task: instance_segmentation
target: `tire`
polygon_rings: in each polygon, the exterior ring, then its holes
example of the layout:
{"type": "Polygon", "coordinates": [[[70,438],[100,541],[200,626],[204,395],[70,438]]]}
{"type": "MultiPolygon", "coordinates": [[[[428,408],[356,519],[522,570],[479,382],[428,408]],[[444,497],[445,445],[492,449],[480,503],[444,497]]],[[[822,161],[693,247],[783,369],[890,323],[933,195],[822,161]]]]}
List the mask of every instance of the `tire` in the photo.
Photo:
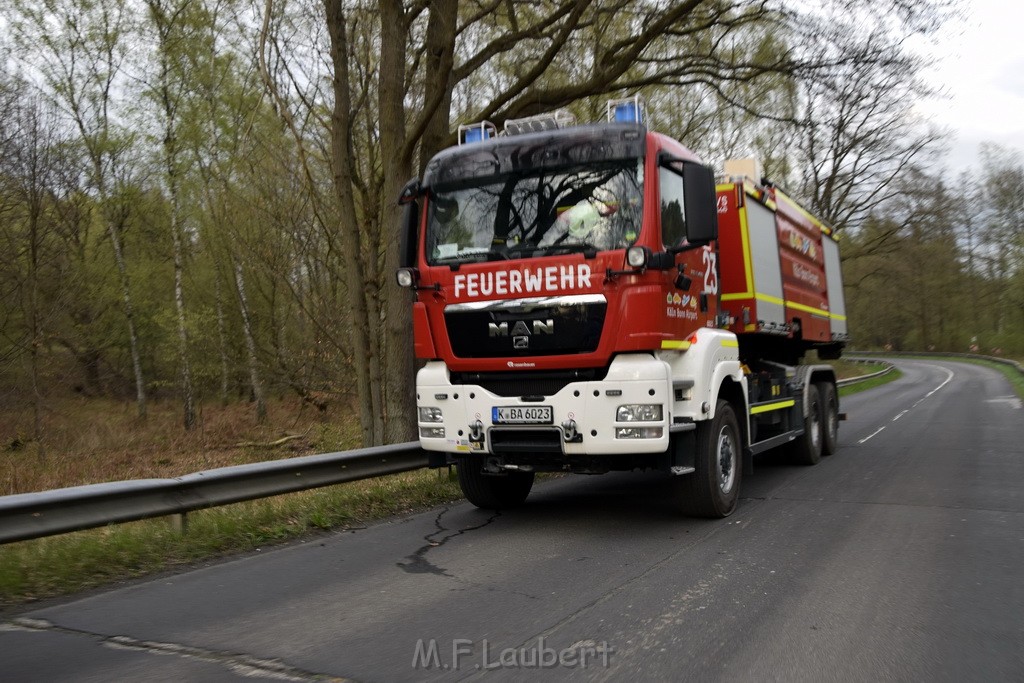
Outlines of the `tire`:
{"type": "Polygon", "coordinates": [[[456,463],[460,486],[467,499],[478,508],[494,510],[510,509],[522,505],[531,491],[535,476],[534,472],[510,472],[495,475],[483,473],[482,465],[475,459],[465,458],[456,463]]]}
{"type": "Polygon", "coordinates": [[[792,445],[791,453],[794,464],[809,466],[817,465],[820,461],[822,453],[822,409],[817,385],[812,384],[807,387],[807,395],[806,416],[804,420],[804,432],[792,445]]]}
{"type": "Polygon", "coordinates": [[[822,455],[826,456],[834,454],[838,448],[838,429],[839,421],[837,392],[834,384],[830,382],[817,383],[821,408],[822,440],[822,455]]]}
{"type": "Polygon", "coordinates": [[[718,400],[715,416],[712,420],[698,423],[696,435],[695,472],[673,478],[673,493],[676,505],[681,512],[690,516],[709,518],[723,518],[729,516],[737,507],[742,474],[742,445],[737,418],[731,405],[723,400],[718,400]]]}

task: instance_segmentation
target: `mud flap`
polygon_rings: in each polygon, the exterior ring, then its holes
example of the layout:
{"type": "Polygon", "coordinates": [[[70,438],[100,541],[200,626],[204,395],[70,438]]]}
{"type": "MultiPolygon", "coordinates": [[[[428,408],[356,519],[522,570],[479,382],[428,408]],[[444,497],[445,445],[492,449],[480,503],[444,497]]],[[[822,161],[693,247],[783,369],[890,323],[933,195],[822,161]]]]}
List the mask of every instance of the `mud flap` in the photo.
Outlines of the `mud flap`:
{"type": "Polygon", "coordinates": [[[437,451],[428,451],[428,468],[434,469],[446,467],[450,464],[453,464],[454,460],[450,458],[448,453],[437,451]]]}
{"type": "Polygon", "coordinates": [[[687,474],[695,471],[696,440],[696,433],[693,429],[689,431],[672,433],[670,438],[668,470],[673,474],[687,474]]]}

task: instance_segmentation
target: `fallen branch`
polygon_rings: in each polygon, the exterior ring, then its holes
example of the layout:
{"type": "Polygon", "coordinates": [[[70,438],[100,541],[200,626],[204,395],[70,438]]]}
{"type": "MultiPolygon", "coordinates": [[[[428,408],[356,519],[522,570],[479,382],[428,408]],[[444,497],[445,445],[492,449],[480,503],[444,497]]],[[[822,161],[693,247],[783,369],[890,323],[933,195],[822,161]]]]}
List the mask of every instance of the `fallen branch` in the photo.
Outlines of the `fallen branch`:
{"type": "Polygon", "coordinates": [[[280,446],[294,440],[304,438],[306,434],[299,434],[297,435],[288,435],[272,442],[260,442],[246,441],[235,444],[235,447],[240,448],[272,448],[280,446]]]}

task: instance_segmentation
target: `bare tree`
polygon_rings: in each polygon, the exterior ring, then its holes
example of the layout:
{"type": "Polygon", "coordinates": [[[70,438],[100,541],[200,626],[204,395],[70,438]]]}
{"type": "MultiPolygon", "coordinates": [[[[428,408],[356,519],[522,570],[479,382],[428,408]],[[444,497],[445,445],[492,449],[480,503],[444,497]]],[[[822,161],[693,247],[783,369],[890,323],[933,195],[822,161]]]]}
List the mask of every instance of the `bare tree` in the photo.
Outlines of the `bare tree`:
{"type": "Polygon", "coordinates": [[[131,25],[131,13],[124,0],[73,0],[69,2],[46,1],[42,3],[16,2],[18,15],[12,23],[17,44],[29,55],[40,49],[46,57],[39,66],[45,89],[71,118],[90,165],[89,182],[95,194],[114,254],[120,285],[135,382],[138,417],[145,417],[147,409],[146,388],[142,367],[139,336],[136,329],[135,310],[123,243],[123,232],[132,208],[130,199],[124,191],[132,175],[132,137],[118,121],[115,109],[131,25]]]}

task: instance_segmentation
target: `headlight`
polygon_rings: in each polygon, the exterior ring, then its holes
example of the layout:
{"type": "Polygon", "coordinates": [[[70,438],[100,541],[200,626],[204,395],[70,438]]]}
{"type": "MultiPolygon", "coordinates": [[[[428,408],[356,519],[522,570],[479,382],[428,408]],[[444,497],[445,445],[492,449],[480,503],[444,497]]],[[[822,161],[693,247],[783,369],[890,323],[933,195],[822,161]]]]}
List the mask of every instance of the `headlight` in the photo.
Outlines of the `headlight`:
{"type": "Polygon", "coordinates": [[[421,438],[445,438],[445,429],[442,427],[420,427],[419,431],[421,438]]]}
{"type": "Polygon", "coordinates": [[[627,249],[626,259],[629,266],[635,268],[643,268],[647,263],[647,252],[644,247],[634,246],[627,249]]]}
{"type": "Polygon", "coordinates": [[[663,434],[663,427],[628,427],[626,428],[616,428],[614,436],[618,439],[660,439],[663,434]]]}
{"type": "Polygon", "coordinates": [[[410,288],[414,286],[416,279],[416,274],[414,269],[408,268],[403,268],[396,271],[397,284],[401,287],[406,288],[410,288]]]}
{"type": "Polygon", "coordinates": [[[431,423],[439,423],[443,422],[443,417],[441,408],[435,407],[420,407],[418,410],[420,422],[431,423]]]}
{"type": "Polygon", "coordinates": [[[616,422],[654,422],[661,421],[663,417],[662,404],[630,404],[617,407],[616,422]]]}

